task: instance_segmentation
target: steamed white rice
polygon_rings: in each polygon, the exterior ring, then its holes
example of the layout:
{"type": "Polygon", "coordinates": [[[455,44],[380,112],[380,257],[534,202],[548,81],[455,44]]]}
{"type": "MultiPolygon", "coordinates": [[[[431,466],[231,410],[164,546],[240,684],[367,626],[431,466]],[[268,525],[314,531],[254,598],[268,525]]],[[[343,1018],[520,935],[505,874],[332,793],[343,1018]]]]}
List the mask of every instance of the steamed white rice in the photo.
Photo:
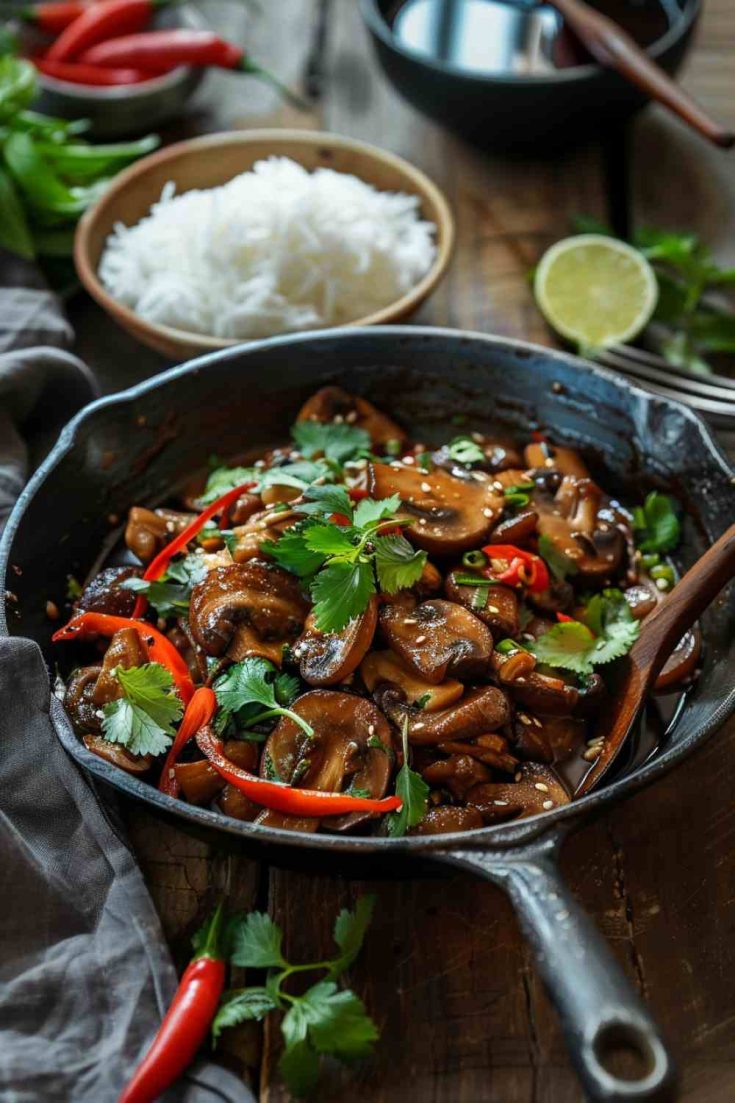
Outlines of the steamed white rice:
{"type": "Polygon", "coordinates": [[[386,306],[410,290],[428,271],[435,257],[434,224],[420,220],[416,196],[379,191],[354,176],[322,168],[311,173],[289,159],[273,157],[220,187],[177,195],[169,182],[147,216],[131,229],[118,223],[106,244],[98,273],[109,294],[150,322],[223,338],[252,338],[349,322],[386,306]]]}

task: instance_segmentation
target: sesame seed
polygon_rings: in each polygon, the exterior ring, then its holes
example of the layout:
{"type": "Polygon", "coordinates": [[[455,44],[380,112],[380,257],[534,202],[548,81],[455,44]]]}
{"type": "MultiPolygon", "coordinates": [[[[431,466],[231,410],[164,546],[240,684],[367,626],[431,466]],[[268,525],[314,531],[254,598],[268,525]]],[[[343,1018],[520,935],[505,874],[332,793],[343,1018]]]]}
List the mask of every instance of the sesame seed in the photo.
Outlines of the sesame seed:
{"type": "Polygon", "coordinates": [[[515,782],[520,782],[522,779],[522,774],[520,771],[515,773],[514,778],[515,782]]]}
{"type": "Polygon", "coordinates": [[[319,477],[315,479],[313,485],[324,485],[326,481],[326,480],[325,476],[319,476],[319,477]]]}
{"type": "Polygon", "coordinates": [[[174,768],[170,768],[168,772],[168,775],[169,779],[173,779],[175,776],[175,772],[174,768]]]}
{"type": "Polygon", "coordinates": [[[390,466],[394,469],[398,470],[402,470],[402,466],[404,466],[398,461],[391,461],[390,466]]]}
{"type": "Polygon", "coordinates": [[[174,531],[175,527],[174,522],[170,520],[166,522],[165,527],[167,532],[171,533],[174,531]]]}
{"type": "Polygon", "coordinates": [[[409,625],[414,625],[418,623],[418,621],[414,618],[407,618],[404,620],[404,624],[409,625]]]}
{"type": "Polygon", "coordinates": [[[551,800],[547,800],[543,802],[542,807],[545,810],[551,810],[554,806],[554,802],[551,800]]]}
{"type": "Polygon", "coordinates": [[[541,722],[535,717],[532,717],[532,722],[534,726],[538,728],[542,728],[543,726],[541,722]]]}
{"type": "Polygon", "coordinates": [[[530,726],[531,722],[530,718],[524,713],[518,713],[518,720],[525,725],[530,726]]]}
{"type": "Polygon", "coordinates": [[[486,611],[495,614],[499,614],[499,607],[492,605],[486,605],[486,611]]]}
{"type": "Polygon", "coordinates": [[[421,518],[418,523],[421,525],[425,525],[427,524],[427,520],[425,518],[421,518]]]}
{"type": "Polygon", "coordinates": [[[352,424],[357,421],[358,416],[357,411],[353,410],[347,414],[345,419],[348,423],[352,424]]]}
{"type": "Polygon", "coordinates": [[[600,749],[591,747],[586,750],[582,755],[583,759],[588,762],[594,762],[598,758],[600,753],[600,749]]]}
{"type": "Polygon", "coordinates": [[[522,685],[526,683],[526,681],[525,677],[520,676],[522,677],[517,677],[515,680],[515,684],[520,684],[522,685]]]}
{"type": "Polygon", "coordinates": [[[421,635],[417,637],[416,638],[415,643],[417,644],[421,644],[425,642],[427,637],[425,636],[427,635],[421,635]]]}
{"type": "Polygon", "coordinates": [[[471,439],[476,443],[482,443],[484,439],[483,435],[476,431],[471,432],[471,439]]]}
{"type": "Polygon", "coordinates": [[[552,458],[548,458],[544,460],[544,466],[547,468],[553,468],[554,466],[554,461],[552,458]]]}
{"type": "Polygon", "coordinates": [[[669,585],[668,581],[664,578],[657,578],[656,581],[656,587],[661,591],[666,591],[669,585]]]}
{"type": "Polygon", "coordinates": [[[550,787],[544,783],[539,782],[534,784],[534,788],[539,791],[544,792],[548,792],[550,787]]]}
{"type": "Polygon", "coordinates": [[[412,465],[416,462],[413,456],[408,455],[403,458],[403,462],[407,465],[412,465]]]}
{"type": "Polygon", "coordinates": [[[426,725],[422,722],[418,723],[414,724],[412,728],[413,731],[420,731],[424,729],[426,725]]]}
{"type": "Polygon", "coordinates": [[[371,723],[368,727],[368,733],[371,737],[375,732],[375,725],[371,723]]]}
{"type": "Polygon", "coordinates": [[[432,488],[428,482],[424,481],[420,484],[420,489],[425,493],[430,493],[432,488]]]}
{"type": "Polygon", "coordinates": [[[333,423],[336,424],[340,424],[344,423],[345,419],[343,415],[339,414],[337,414],[333,419],[333,423]]]}
{"type": "Polygon", "coordinates": [[[507,806],[509,802],[508,801],[500,800],[493,800],[493,804],[497,806],[507,806]]]}
{"type": "Polygon", "coordinates": [[[484,507],[482,511],[483,515],[490,520],[494,515],[494,511],[488,507],[484,507]]]}
{"type": "Polygon", "coordinates": [[[102,709],[98,709],[96,710],[95,711],[95,717],[99,719],[104,719],[104,712],[102,709]]]}
{"type": "Polygon", "coordinates": [[[496,480],[492,484],[492,489],[498,492],[502,493],[504,489],[503,485],[500,481],[496,480]]]}

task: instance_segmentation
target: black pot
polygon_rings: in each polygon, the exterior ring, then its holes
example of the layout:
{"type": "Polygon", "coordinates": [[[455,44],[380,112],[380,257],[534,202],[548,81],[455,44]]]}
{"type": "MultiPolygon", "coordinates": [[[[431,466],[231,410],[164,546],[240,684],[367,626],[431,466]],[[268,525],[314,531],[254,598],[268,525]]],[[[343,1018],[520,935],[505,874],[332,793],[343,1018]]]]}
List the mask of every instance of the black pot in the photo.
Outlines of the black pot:
{"type": "MultiPolygon", "coordinates": [[[[594,450],[612,482],[634,484],[639,495],[648,477],[669,483],[687,506],[682,557],[685,566],[729,526],[735,513],[734,478],[703,422],[684,406],[640,391],[617,376],[568,355],[509,340],[436,328],[376,327],[281,337],[205,356],[120,394],[94,403],[73,420],[26,489],[11,518],[0,552],[0,570],[13,597],[6,605],[7,631],[36,639],[52,664],[75,665],[74,645],[52,648],[45,608],[49,596],[62,605],[68,573],[83,577],[114,540],[109,517],[123,517],[131,503],[160,503],[214,452],[224,455],[282,440],[302,401],[317,387],[335,381],[372,399],[429,442],[447,436],[450,415],[464,414],[471,428],[503,423],[510,429],[546,428],[573,444],[594,450]]],[[[735,607],[723,597],[703,618],[704,671],[673,729],[653,758],[629,768],[603,789],[579,801],[537,817],[464,834],[400,839],[300,834],[261,827],[174,800],[89,753],[76,737],[58,701],[52,701],[52,716],[68,753],[95,776],[190,830],[278,862],[335,869],[347,875],[415,875],[428,866],[458,866],[500,884],[511,897],[562,1022],[570,1052],[590,1099],[612,1101],[663,1100],[673,1098],[673,1066],[643,1003],[625,979],[601,937],[562,882],[555,862],[558,846],[569,829],[667,771],[714,731],[735,708],[732,672],[735,653],[735,607]],[[605,1067],[606,1054],[621,1047],[636,1050],[647,1069],[636,1081],[620,1080],[605,1067]]]]}
{"type": "MultiPolygon", "coordinates": [[[[396,8],[396,0],[360,0],[361,10],[383,71],[396,88],[414,107],[479,146],[492,151],[533,154],[583,142],[624,121],[648,102],[648,97],[616,73],[592,63],[539,75],[474,75],[453,65],[421,56],[404,47],[393,34],[387,16],[396,8]]],[[[701,0],[683,0],[681,16],[675,17],[666,33],[648,48],[648,53],[668,74],[676,74],[687,51],[701,7],[701,0]]]]}

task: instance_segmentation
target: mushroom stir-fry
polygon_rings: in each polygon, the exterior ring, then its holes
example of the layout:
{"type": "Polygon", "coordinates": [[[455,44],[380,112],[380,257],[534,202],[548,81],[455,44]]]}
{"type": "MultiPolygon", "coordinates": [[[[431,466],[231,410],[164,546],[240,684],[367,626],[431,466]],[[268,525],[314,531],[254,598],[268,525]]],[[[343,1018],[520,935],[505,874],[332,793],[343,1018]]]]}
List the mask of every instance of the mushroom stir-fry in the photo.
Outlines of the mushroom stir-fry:
{"type": "MultiPolygon", "coordinates": [[[[188,803],[213,806],[229,817],[305,832],[370,832],[395,836],[469,830],[554,809],[571,801],[570,777],[579,777],[601,752],[594,735],[596,716],[605,706],[604,668],[632,648],[643,620],[676,584],[667,556],[679,539],[679,522],[670,499],[655,491],[630,512],[596,484],[580,455],[537,434],[523,450],[475,432],[430,451],[365,400],[328,386],[301,409],[288,447],[271,450],[250,467],[218,467],[180,510],[133,507],[125,531],[128,563],[103,569],[76,598],[71,621],[53,638],[97,641],[98,660],[73,672],[66,689],[65,706],[89,750],[188,803]]],[[[697,631],[686,635],[659,677],[658,690],[690,680],[699,657],[697,631]]]]}

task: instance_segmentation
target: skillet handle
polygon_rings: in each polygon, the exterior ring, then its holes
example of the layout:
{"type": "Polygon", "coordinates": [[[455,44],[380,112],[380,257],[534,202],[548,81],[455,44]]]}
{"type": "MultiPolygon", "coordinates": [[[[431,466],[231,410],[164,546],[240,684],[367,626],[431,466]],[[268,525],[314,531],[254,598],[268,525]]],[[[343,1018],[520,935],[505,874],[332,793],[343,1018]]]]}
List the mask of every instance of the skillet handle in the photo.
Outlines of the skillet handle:
{"type": "Polygon", "coordinates": [[[588,1098],[596,1103],[666,1103],[675,1098],[676,1072],[648,1010],[621,970],[600,933],[568,889],[558,869],[557,852],[561,837],[555,834],[509,852],[467,849],[435,852],[432,858],[474,873],[499,885],[509,896],[535,956],[535,961],[561,1021],[567,1047],[588,1098]],[[614,1068],[626,1068],[626,1079],[614,1073],[614,1068]],[[618,1063],[609,1063],[614,1055],[618,1063]]]}

